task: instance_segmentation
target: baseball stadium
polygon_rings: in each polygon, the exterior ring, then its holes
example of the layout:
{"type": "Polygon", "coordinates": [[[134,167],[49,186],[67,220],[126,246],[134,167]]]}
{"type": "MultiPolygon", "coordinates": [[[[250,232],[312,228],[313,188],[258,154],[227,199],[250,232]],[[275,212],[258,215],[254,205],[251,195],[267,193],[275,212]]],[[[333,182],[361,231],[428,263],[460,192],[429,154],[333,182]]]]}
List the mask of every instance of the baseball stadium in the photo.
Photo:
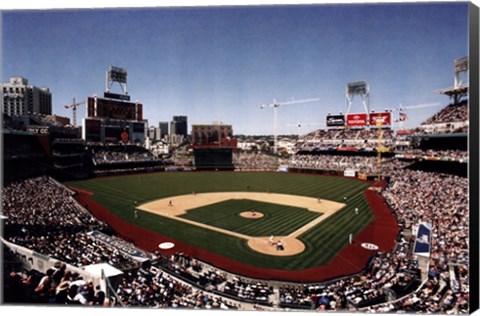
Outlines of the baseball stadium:
{"type": "MultiPolygon", "coordinates": [[[[132,144],[118,136],[118,143],[87,142],[76,136],[74,128],[55,126],[46,116],[36,115],[28,118],[49,132],[40,134],[18,130],[19,118],[9,116],[5,132],[5,184],[3,188],[4,260],[10,270],[4,285],[6,302],[41,304],[51,302],[113,306],[199,307],[241,310],[308,310],[313,309],[345,311],[427,310],[432,299],[456,296],[456,312],[468,307],[469,250],[467,242],[468,197],[467,102],[468,88],[447,90],[461,101],[447,105],[416,129],[394,133],[388,126],[392,123],[391,113],[380,113],[387,128],[371,127],[352,129],[337,126],[339,115],[325,118],[333,122],[332,128],[315,130],[294,140],[295,154],[289,155],[234,150],[239,140],[204,142],[196,135],[173,155],[163,159],[142,147],[132,144]],[[56,282],[57,294],[45,294],[39,284],[29,291],[24,279],[40,284],[45,275],[56,282]],[[446,127],[436,119],[447,120],[451,117],[463,117],[450,123],[444,134],[424,136],[428,129],[446,127]],[[85,294],[75,300],[68,292],[80,290],[70,284],[79,281],[85,294]],[[131,295],[133,284],[141,285],[141,300],[131,295]],[[432,212],[443,204],[443,213],[432,212]],[[419,299],[418,304],[410,305],[413,298],[419,299]]],[[[363,93],[368,86],[365,81],[348,84],[348,93],[363,93]]],[[[232,129],[214,125],[210,130],[219,130],[220,139],[232,129]]],[[[344,124],[358,124],[348,115],[343,117],[344,124]]],[[[94,117],[102,128],[105,119],[94,117]]],[[[278,150],[274,140],[271,150],[278,150]]]]}
{"type": "Polygon", "coordinates": [[[278,133],[277,110],[290,105],[317,102],[317,99],[300,99],[257,105],[274,111],[274,131],[272,135],[234,134],[235,126],[220,122],[187,124],[187,115],[173,116],[172,121],[150,127],[147,118],[148,102],[133,101],[127,90],[127,69],[111,65],[106,72],[104,95],[92,94],[64,106],[73,119],[52,114],[52,93],[46,88],[33,87],[24,77],[12,77],[0,86],[3,91],[3,113],[2,257],[2,305],[75,306],[113,308],[152,308],[251,311],[319,311],[323,312],[468,314],[478,308],[478,264],[474,261],[479,255],[470,247],[479,241],[471,221],[478,218],[478,197],[471,193],[471,176],[477,176],[478,151],[471,135],[478,135],[478,100],[472,100],[468,78],[472,56],[451,56],[453,86],[433,91],[445,101],[373,110],[376,95],[385,93],[366,80],[342,82],[338,88],[345,101],[336,113],[325,113],[320,129],[301,122],[309,130],[298,135],[278,133]],[[418,109],[430,113],[417,127],[405,126],[418,109]],[[85,116],[77,126],[77,108],[84,108],[85,116]],[[119,85],[121,92],[112,92],[112,86],[119,85]]]}
{"type": "Polygon", "coordinates": [[[363,241],[381,245],[382,250],[391,252],[397,235],[396,221],[388,209],[377,205],[380,198],[369,182],[326,176],[319,176],[262,172],[195,172],[140,175],[97,179],[66,184],[80,193],[78,200],[91,208],[96,216],[109,222],[113,216],[119,225],[115,230],[124,233],[126,238],[134,240],[144,249],[154,252],[164,241],[175,244],[171,252],[191,253],[195,257],[223,269],[253,277],[265,279],[299,281],[316,281],[354,273],[362,270],[371,254],[371,250],[360,248],[354,251],[349,249],[349,235],[360,235],[363,241]],[[284,250],[277,250],[277,241],[282,241],[284,250]],[[152,237],[144,239],[146,229],[152,237]],[[119,192],[129,192],[128,197],[119,192]],[[268,239],[273,236],[274,242],[268,239]],[[355,209],[359,210],[356,216],[355,209]]]}

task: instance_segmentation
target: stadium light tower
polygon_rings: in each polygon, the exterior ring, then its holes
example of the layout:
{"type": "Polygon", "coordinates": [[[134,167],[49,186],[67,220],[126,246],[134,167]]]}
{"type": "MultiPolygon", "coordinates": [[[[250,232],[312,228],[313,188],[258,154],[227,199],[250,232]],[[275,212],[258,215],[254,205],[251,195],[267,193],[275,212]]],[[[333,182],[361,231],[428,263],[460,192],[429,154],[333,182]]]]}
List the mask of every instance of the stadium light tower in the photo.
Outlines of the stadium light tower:
{"type": "Polygon", "coordinates": [[[262,109],[268,107],[273,108],[274,112],[274,152],[276,155],[278,149],[277,140],[278,135],[277,130],[277,118],[278,114],[277,112],[279,107],[281,106],[297,104],[301,104],[305,103],[316,102],[320,100],[319,98],[314,98],[310,99],[298,100],[283,102],[277,102],[274,98],[273,103],[269,104],[263,104],[259,107],[262,109]]]}
{"type": "Polygon", "coordinates": [[[469,85],[468,81],[469,77],[469,56],[464,57],[460,58],[454,60],[454,86],[449,88],[438,90],[435,92],[449,96],[453,100],[453,104],[458,104],[462,98],[468,95],[469,85]]]}
{"type": "Polygon", "coordinates": [[[454,69],[455,75],[454,84],[454,88],[459,88],[463,86],[465,86],[463,82],[463,78],[464,79],[468,80],[468,68],[469,70],[468,64],[469,60],[467,55],[466,57],[460,58],[454,60],[454,69]]]}
{"type": "Polygon", "coordinates": [[[119,84],[123,92],[123,94],[127,95],[127,69],[114,66],[110,66],[106,73],[106,92],[110,92],[110,90],[114,82],[120,83],[119,84]]]}
{"type": "MultiPolygon", "coordinates": [[[[360,81],[356,82],[352,82],[347,84],[345,95],[346,102],[345,107],[345,115],[349,114],[353,101],[354,96],[357,95],[361,97],[364,108],[367,115],[370,113],[370,88],[368,84],[364,81],[360,81]]],[[[368,121],[368,116],[367,119],[368,121]]]]}

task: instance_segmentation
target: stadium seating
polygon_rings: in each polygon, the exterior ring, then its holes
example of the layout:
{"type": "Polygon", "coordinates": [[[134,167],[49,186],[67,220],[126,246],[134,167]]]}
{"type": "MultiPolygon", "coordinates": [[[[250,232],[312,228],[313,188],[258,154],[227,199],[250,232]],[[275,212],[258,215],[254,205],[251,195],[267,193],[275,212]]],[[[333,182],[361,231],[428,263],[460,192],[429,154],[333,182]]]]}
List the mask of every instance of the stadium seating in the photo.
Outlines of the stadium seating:
{"type": "MultiPolygon", "coordinates": [[[[315,310],[338,311],[387,312],[395,311],[463,314],[468,312],[469,291],[468,196],[468,177],[414,167],[417,161],[444,160],[448,162],[468,162],[468,151],[461,149],[420,148],[406,145],[400,151],[395,148],[396,135],[390,130],[383,130],[381,145],[392,151],[390,156],[382,156],[382,175],[388,175],[390,182],[378,190],[396,218],[401,231],[395,248],[391,253],[377,252],[360,273],[318,283],[304,284],[250,279],[222,270],[181,252],[168,257],[157,253],[145,255],[151,258],[146,265],[91,235],[92,230],[101,232],[113,238],[120,238],[108,225],[95,218],[82,206],[76,202],[71,191],[50,177],[28,174],[15,176],[10,174],[2,189],[3,238],[8,242],[33,251],[40,256],[57,260],[60,265],[43,271],[25,269],[17,263],[16,255],[4,246],[7,262],[4,271],[4,290],[6,303],[153,307],[218,309],[315,310]],[[119,286],[106,292],[91,285],[89,280],[63,267],[82,267],[105,262],[123,272],[119,286]],[[419,222],[431,223],[431,257],[426,268],[414,252],[415,236],[410,232],[419,222]]],[[[338,171],[353,169],[366,174],[377,174],[378,156],[358,153],[374,151],[378,145],[379,134],[377,129],[333,130],[315,130],[299,138],[296,147],[298,152],[287,160],[262,153],[234,153],[235,170],[273,171],[286,164],[291,168],[338,171]]],[[[152,170],[163,163],[146,150],[137,146],[113,145],[109,146],[90,144],[88,154],[98,174],[152,170]]],[[[11,140],[23,138],[22,124],[13,118],[3,116],[6,131],[16,135],[8,140],[6,155],[7,160],[45,156],[38,144],[29,141],[16,148],[11,140]]],[[[450,105],[424,122],[428,126],[467,121],[466,102],[456,106],[450,105]]],[[[438,130],[420,128],[412,133],[438,133],[438,130]]],[[[55,124],[46,122],[44,116],[30,118],[56,128],[55,124]]],[[[454,133],[468,131],[468,125],[448,130],[454,133]]],[[[180,163],[190,166],[190,161],[183,156],[180,163]]]]}

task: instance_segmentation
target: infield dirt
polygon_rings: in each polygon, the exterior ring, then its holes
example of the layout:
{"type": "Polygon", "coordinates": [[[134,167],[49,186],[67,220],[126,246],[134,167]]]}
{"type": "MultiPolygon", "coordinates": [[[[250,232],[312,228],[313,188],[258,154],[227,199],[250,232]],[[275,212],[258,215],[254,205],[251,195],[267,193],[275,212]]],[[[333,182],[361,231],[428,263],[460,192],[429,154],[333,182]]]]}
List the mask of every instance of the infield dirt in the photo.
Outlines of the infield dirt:
{"type": "MultiPolygon", "coordinates": [[[[327,218],[345,206],[345,204],[327,200],[301,196],[284,194],[251,192],[216,192],[212,193],[192,194],[178,196],[157,200],[140,205],[138,209],[201,227],[237,237],[246,240],[250,248],[258,252],[274,256],[289,256],[301,253],[305,250],[305,245],[297,237],[327,218]],[[308,209],[310,211],[323,213],[323,215],[296,230],[287,236],[273,236],[273,243],[272,236],[253,237],[179,217],[187,212],[188,210],[233,199],[246,199],[263,202],[286,205],[308,209]],[[277,250],[277,241],[281,241],[283,245],[283,250],[277,250]]],[[[251,211],[246,211],[250,216],[252,216],[251,211]]]]}

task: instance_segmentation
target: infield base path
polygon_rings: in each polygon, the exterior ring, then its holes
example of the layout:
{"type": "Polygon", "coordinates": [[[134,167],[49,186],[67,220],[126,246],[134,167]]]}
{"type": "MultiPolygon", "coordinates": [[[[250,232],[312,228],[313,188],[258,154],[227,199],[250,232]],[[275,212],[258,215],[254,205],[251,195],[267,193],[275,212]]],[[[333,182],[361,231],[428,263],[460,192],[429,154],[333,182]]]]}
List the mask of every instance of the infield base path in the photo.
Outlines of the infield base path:
{"type": "Polygon", "coordinates": [[[179,221],[241,238],[247,240],[248,245],[251,249],[264,254],[276,256],[289,256],[299,254],[305,250],[305,245],[297,237],[327,218],[345,206],[345,204],[332,201],[308,197],[293,195],[272,193],[252,192],[215,192],[211,193],[191,194],[165,198],[146,203],[136,207],[140,210],[152,213],[179,221]],[[262,202],[285,205],[296,207],[305,208],[313,212],[318,212],[323,214],[307,224],[301,227],[287,236],[274,236],[275,243],[280,240],[283,244],[284,250],[277,250],[276,245],[271,243],[270,236],[258,237],[254,237],[238,233],[179,217],[184,214],[189,210],[204,206],[221,202],[234,199],[247,199],[262,202]]]}

